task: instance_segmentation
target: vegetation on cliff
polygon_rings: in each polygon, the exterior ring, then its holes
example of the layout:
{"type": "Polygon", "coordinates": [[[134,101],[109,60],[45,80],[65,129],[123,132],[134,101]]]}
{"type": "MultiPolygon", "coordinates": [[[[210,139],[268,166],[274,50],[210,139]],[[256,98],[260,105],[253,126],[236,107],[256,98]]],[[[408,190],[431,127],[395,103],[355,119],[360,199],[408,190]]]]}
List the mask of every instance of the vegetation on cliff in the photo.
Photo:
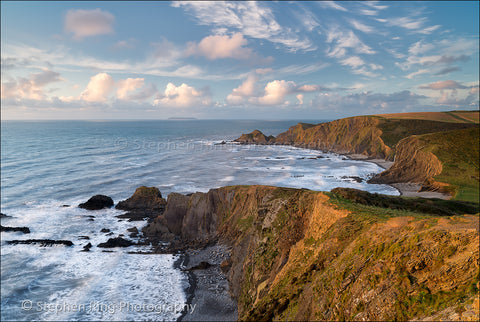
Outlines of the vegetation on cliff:
{"type": "Polygon", "coordinates": [[[309,190],[259,186],[234,186],[213,189],[206,193],[197,193],[187,196],[168,198],[167,207],[171,214],[149,224],[150,228],[163,224],[175,231],[179,243],[191,242],[198,243],[219,239],[232,246],[232,257],[221,265],[228,274],[232,295],[238,299],[239,317],[242,320],[405,320],[430,316],[450,307],[459,318],[466,307],[478,294],[479,264],[479,226],[478,205],[466,202],[433,200],[423,201],[401,197],[381,196],[351,189],[337,189],[330,193],[315,192],[309,190]]]}
{"type": "Polygon", "coordinates": [[[453,111],[451,112],[429,112],[359,116],[342,119],[316,125],[300,123],[275,137],[268,137],[267,141],[264,134],[257,130],[249,134],[245,134],[235,141],[247,144],[284,144],[345,154],[361,154],[371,158],[382,158],[396,161],[394,165],[388,170],[371,179],[370,183],[394,183],[409,182],[423,184],[422,189],[447,193],[459,200],[478,201],[479,189],[479,136],[478,111],[453,111]]]}

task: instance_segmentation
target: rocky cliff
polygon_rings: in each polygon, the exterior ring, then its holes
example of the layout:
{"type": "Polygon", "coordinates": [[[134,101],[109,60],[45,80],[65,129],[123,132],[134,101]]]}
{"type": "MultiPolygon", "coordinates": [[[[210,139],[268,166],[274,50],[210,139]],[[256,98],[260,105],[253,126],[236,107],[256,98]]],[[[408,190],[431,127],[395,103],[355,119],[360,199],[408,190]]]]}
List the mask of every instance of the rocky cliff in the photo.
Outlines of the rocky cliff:
{"type": "Polygon", "coordinates": [[[442,164],[439,160],[433,153],[421,150],[424,149],[417,136],[410,136],[400,141],[397,145],[395,162],[390,169],[381,173],[369,180],[369,183],[390,183],[405,182],[422,183],[431,178],[442,173],[442,164]]]}
{"type": "Polygon", "coordinates": [[[466,200],[475,200],[474,196],[478,193],[478,165],[475,170],[474,160],[478,160],[478,133],[479,125],[474,121],[479,112],[462,113],[445,112],[427,113],[415,113],[375,116],[360,116],[342,119],[316,125],[300,123],[290,128],[276,137],[267,137],[257,130],[249,134],[244,134],[235,141],[246,144],[273,144],[292,145],[312,149],[318,149],[343,154],[361,154],[370,158],[377,158],[395,160],[394,166],[372,179],[369,183],[399,183],[406,182],[423,184],[422,189],[439,191],[450,194],[454,197],[466,200]],[[469,168],[464,171],[456,171],[449,166],[445,167],[445,162],[457,165],[461,163],[463,168],[469,168]],[[450,142],[455,142],[453,146],[448,146],[439,139],[434,138],[441,138],[450,142]],[[453,158],[461,158],[463,162],[449,162],[453,158]],[[467,148],[477,151],[476,155],[468,151],[464,153],[467,148]],[[456,176],[448,175],[455,172],[456,176]],[[435,180],[438,176],[442,180],[435,180]],[[465,180],[458,180],[459,176],[465,180]],[[428,116],[433,119],[424,119],[428,116]]]}
{"type": "Polygon", "coordinates": [[[389,156],[391,152],[390,148],[386,146],[381,138],[382,131],[378,127],[379,119],[370,117],[353,117],[315,125],[300,123],[275,137],[271,137],[267,140],[264,139],[265,135],[257,130],[249,134],[244,134],[234,141],[247,144],[269,144],[292,145],[306,148],[323,150],[346,154],[361,154],[372,157],[379,158],[385,158],[389,156]]]}
{"type": "Polygon", "coordinates": [[[462,202],[433,200],[417,202],[395,197],[374,195],[349,189],[339,189],[329,193],[263,186],[235,186],[213,189],[206,193],[197,193],[187,196],[176,194],[169,195],[165,212],[143,230],[170,232],[172,243],[193,245],[218,240],[232,246],[232,257],[221,265],[228,274],[232,295],[238,299],[239,319],[244,320],[401,320],[429,317],[450,307],[459,319],[478,293],[479,265],[479,228],[478,205],[462,202]]]}
{"type": "Polygon", "coordinates": [[[423,184],[421,190],[433,190],[451,194],[458,199],[474,201],[478,202],[479,180],[479,168],[478,164],[480,139],[479,127],[468,128],[407,137],[397,143],[395,162],[391,168],[377,175],[368,182],[373,183],[415,182],[423,184]]]}

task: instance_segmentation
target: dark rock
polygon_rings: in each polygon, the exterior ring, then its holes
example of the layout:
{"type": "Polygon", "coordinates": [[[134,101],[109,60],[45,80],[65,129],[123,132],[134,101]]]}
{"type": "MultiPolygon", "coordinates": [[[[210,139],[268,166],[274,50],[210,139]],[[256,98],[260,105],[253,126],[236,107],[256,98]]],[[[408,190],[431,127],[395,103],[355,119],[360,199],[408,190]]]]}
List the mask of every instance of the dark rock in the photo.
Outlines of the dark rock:
{"type": "Polygon", "coordinates": [[[187,269],[184,270],[188,271],[197,270],[202,270],[210,268],[212,265],[210,263],[203,261],[199,263],[199,264],[187,269]]]}
{"type": "Polygon", "coordinates": [[[146,217],[147,218],[150,218],[152,213],[153,212],[140,210],[136,210],[124,214],[115,216],[115,217],[119,218],[123,218],[128,219],[129,223],[131,221],[144,221],[146,217]]]}
{"type": "Polygon", "coordinates": [[[135,192],[131,197],[126,200],[119,202],[115,208],[117,209],[130,211],[135,210],[147,210],[145,209],[154,210],[164,210],[166,202],[162,197],[161,192],[155,187],[147,187],[143,186],[138,188],[137,188],[135,192]]]}
{"type": "Polygon", "coordinates": [[[103,233],[109,233],[110,231],[110,229],[104,228],[103,229],[102,228],[100,232],[103,233]]]}
{"type": "Polygon", "coordinates": [[[345,179],[352,179],[357,182],[359,183],[363,182],[363,178],[356,176],[343,176],[340,178],[345,179]]]}
{"type": "Polygon", "coordinates": [[[30,239],[26,240],[17,240],[7,241],[8,244],[16,245],[17,244],[40,244],[41,247],[56,245],[58,244],[68,246],[73,246],[72,242],[68,240],[61,240],[41,239],[30,239]]]}
{"type": "Polygon", "coordinates": [[[133,245],[135,244],[130,241],[120,237],[115,237],[117,238],[112,238],[108,239],[108,241],[104,243],[100,243],[97,247],[104,248],[125,247],[128,247],[133,245]]]}
{"type": "Polygon", "coordinates": [[[88,221],[94,221],[94,219],[93,218],[89,218],[89,219],[86,220],[88,221]]]}
{"type": "Polygon", "coordinates": [[[25,233],[25,234],[30,233],[30,229],[27,227],[9,227],[1,226],[0,224],[1,231],[8,232],[15,232],[19,231],[25,233]]]}
{"type": "Polygon", "coordinates": [[[133,233],[137,233],[139,232],[137,228],[138,227],[130,227],[132,228],[128,228],[127,231],[133,233]]]}
{"type": "Polygon", "coordinates": [[[129,198],[123,201],[119,202],[115,208],[117,209],[129,211],[128,213],[117,216],[119,218],[127,218],[131,221],[137,221],[144,220],[144,218],[150,218],[152,219],[162,214],[165,209],[166,201],[162,196],[158,188],[154,187],[147,187],[143,186],[136,189],[135,193],[129,198]]]}
{"type": "Polygon", "coordinates": [[[70,205],[62,205],[62,207],[70,207],[70,205]]]}
{"type": "Polygon", "coordinates": [[[232,266],[232,261],[230,258],[224,261],[220,264],[220,268],[224,274],[227,274],[232,266]]]}
{"type": "Polygon", "coordinates": [[[83,203],[82,203],[77,207],[89,210],[99,210],[105,208],[109,208],[113,206],[114,204],[112,198],[109,197],[104,195],[98,195],[91,197],[87,202],[83,203]]]}
{"type": "Polygon", "coordinates": [[[223,141],[221,143],[217,143],[214,145],[225,145],[226,143],[227,142],[223,141]]]}
{"type": "Polygon", "coordinates": [[[110,232],[106,234],[106,236],[110,236],[114,234],[113,232],[110,232]]]}
{"type": "Polygon", "coordinates": [[[11,216],[1,213],[0,214],[0,218],[11,218],[11,216]]]}
{"type": "Polygon", "coordinates": [[[79,236],[79,239],[85,240],[89,240],[90,239],[89,236],[79,236]]]}
{"type": "Polygon", "coordinates": [[[136,227],[132,227],[126,230],[129,232],[130,232],[129,237],[133,238],[138,236],[139,232],[137,228],[136,227]]]}
{"type": "Polygon", "coordinates": [[[90,249],[92,246],[93,245],[89,242],[88,244],[84,246],[82,251],[85,252],[91,251],[90,250],[90,249]]]}

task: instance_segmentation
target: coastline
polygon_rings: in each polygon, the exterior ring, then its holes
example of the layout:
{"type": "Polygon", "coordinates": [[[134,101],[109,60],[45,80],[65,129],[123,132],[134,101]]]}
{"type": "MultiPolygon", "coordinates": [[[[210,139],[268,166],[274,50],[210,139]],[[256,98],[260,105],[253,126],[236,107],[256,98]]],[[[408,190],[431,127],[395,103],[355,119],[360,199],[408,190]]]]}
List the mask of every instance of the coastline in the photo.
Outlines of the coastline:
{"type": "Polygon", "coordinates": [[[196,308],[191,312],[183,312],[177,321],[237,321],[238,317],[237,302],[230,296],[227,276],[221,271],[220,264],[230,256],[230,248],[224,244],[219,243],[200,249],[188,249],[182,255],[182,261],[178,268],[187,273],[190,286],[186,289],[187,299],[187,304],[196,308]],[[201,267],[203,262],[209,263],[211,266],[205,268],[201,267]]]}
{"type": "MultiPolygon", "coordinates": [[[[442,199],[447,200],[451,199],[451,195],[442,193],[429,191],[424,191],[420,192],[421,184],[415,183],[393,183],[391,184],[387,184],[399,191],[400,196],[409,197],[434,198],[442,199]]],[[[367,156],[355,154],[345,155],[354,160],[364,161],[373,163],[381,167],[385,170],[387,170],[395,163],[392,161],[388,161],[381,159],[369,159],[367,156]]]]}

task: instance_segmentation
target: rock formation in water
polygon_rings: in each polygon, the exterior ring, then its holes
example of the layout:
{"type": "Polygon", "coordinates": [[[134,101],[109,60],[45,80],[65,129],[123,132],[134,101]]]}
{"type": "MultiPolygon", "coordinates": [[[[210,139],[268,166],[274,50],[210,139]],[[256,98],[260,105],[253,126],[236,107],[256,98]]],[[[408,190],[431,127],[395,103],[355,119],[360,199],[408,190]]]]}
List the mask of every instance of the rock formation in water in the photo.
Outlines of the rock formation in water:
{"type": "Polygon", "coordinates": [[[9,227],[0,225],[0,227],[1,231],[10,232],[21,232],[26,234],[30,233],[30,229],[27,227],[9,227]]]}
{"type": "Polygon", "coordinates": [[[92,197],[91,197],[87,202],[79,204],[78,207],[81,208],[89,210],[98,210],[106,208],[111,208],[114,204],[113,200],[109,197],[104,195],[96,195],[92,197]]]}
{"type": "Polygon", "coordinates": [[[158,188],[154,187],[147,187],[143,186],[136,189],[135,193],[127,199],[118,203],[116,209],[128,211],[128,213],[116,216],[120,218],[127,218],[131,221],[136,220],[142,220],[147,217],[150,218],[154,218],[161,214],[165,209],[166,202],[158,188]]]}

